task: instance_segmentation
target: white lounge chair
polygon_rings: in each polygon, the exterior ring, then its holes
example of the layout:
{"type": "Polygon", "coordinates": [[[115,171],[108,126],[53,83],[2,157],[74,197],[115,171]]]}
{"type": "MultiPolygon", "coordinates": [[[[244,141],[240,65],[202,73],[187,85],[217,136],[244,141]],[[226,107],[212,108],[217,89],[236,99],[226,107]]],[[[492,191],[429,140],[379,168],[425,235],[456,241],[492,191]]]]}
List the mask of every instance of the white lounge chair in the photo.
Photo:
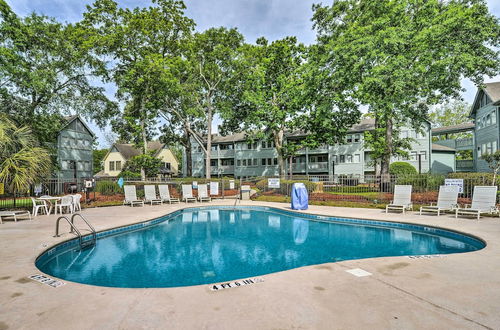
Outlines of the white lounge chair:
{"type": "Polygon", "coordinates": [[[180,202],[178,198],[172,198],[170,194],[168,185],[158,185],[159,195],[160,193],[160,198],[163,202],[174,203],[172,202],[178,203],[180,202]]]}
{"type": "Polygon", "coordinates": [[[71,195],[66,195],[61,198],[60,202],[56,202],[55,207],[55,212],[57,215],[58,209],[60,214],[64,213],[63,212],[63,208],[65,208],[67,212],[71,213],[69,214],[73,213],[74,207],[73,200],[73,196],[71,195]]]}
{"type": "Polygon", "coordinates": [[[390,204],[386,205],[386,214],[390,210],[395,210],[402,211],[404,214],[406,210],[413,210],[413,205],[411,201],[412,185],[395,185],[393,200],[390,204]]]}
{"type": "Polygon", "coordinates": [[[0,224],[3,224],[3,222],[2,218],[13,218],[16,223],[18,219],[18,217],[23,216],[28,216],[29,219],[32,220],[31,215],[29,211],[0,211],[0,224]]]}
{"type": "Polygon", "coordinates": [[[199,184],[198,187],[198,200],[201,202],[206,201],[210,202],[211,200],[211,199],[208,194],[208,185],[206,184],[199,184]]]}
{"type": "Polygon", "coordinates": [[[136,204],[140,204],[144,207],[144,201],[137,198],[136,189],[135,185],[125,185],[124,188],[125,198],[123,204],[125,205],[129,205],[129,203],[132,207],[136,204]]]}
{"type": "Polygon", "coordinates": [[[455,214],[455,218],[458,218],[459,215],[470,215],[477,216],[478,221],[479,220],[481,213],[495,213],[500,215],[497,207],[496,206],[497,192],[498,186],[475,186],[474,189],[472,201],[470,208],[457,208],[455,214]]]}
{"type": "Polygon", "coordinates": [[[182,200],[186,202],[186,203],[190,201],[196,202],[196,198],[194,196],[193,198],[192,186],[188,184],[189,185],[182,185],[182,200]]]}
{"type": "Polygon", "coordinates": [[[33,204],[32,211],[33,216],[37,216],[38,214],[39,209],[40,210],[42,214],[42,211],[45,211],[45,214],[49,214],[49,213],[46,201],[37,201],[35,198],[31,197],[32,203],[33,204]]]}
{"type": "Polygon", "coordinates": [[[75,212],[77,211],[81,211],[81,201],[82,195],[80,194],[76,194],[74,195],[73,196],[73,207],[75,212]]]}
{"type": "Polygon", "coordinates": [[[157,196],[156,191],[155,185],[144,185],[145,198],[144,201],[152,204],[150,205],[152,205],[155,203],[162,205],[162,200],[157,196]]]}
{"type": "Polygon", "coordinates": [[[458,195],[459,191],[458,186],[446,186],[442,185],[444,186],[440,186],[438,198],[437,205],[422,206],[420,209],[420,215],[422,215],[422,212],[437,212],[438,217],[441,212],[452,211],[458,207],[457,203],[458,195]]]}

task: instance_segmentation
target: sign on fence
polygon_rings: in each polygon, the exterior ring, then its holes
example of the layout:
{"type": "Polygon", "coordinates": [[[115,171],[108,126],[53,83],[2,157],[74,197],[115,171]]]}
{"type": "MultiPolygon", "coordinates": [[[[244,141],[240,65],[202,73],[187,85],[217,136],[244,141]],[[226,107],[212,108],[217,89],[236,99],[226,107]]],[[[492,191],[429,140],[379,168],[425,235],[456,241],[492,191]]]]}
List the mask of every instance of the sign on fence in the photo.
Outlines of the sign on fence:
{"type": "Polygon", "coordinates": [[[235,189],[235,181],[233,180],[229,180],[229,189],[231,190],[235,189]]]}
{"type": "Polygon", "coordinates": [[[198,182],[197,181],[193,181],[192,184],[192,188],[194,189],[198,189],[198,182]]]}
{"type": "Polygon", "coordinates": [[[269,178],[268,181],[268,188],[280,188],[280,179],[278,178],[269,178]]]}
{"type": "Polygon", "coordinates": [[[210,182],[210,195],[218,195],[219,193],[219,187],[218,182],[210,182]]]}
{"type": "Polygon", "coordinates": [[[458,189],[459,193],[463,193],[463,188],[464,182],[463,184],[463,179],[445,179],[445,185],[448,186],[458,186],[458,189]]]}

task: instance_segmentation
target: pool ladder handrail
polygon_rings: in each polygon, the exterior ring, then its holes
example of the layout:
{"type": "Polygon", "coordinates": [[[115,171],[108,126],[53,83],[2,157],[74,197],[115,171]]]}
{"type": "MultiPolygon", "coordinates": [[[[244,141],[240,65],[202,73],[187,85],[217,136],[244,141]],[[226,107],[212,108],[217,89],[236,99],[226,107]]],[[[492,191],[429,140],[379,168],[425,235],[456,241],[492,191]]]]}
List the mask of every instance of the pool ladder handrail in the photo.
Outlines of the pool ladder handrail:
{"type": "Polygon", "coordinates": [[[65,216],[64,215],[59,217],[56,222],[56,230],[54,238],[55,237],[59,237],[59,224],[61,219],[65,219],[71,228],[70,233],[74,233],[78,236],[80,248],[85,248],[83,247],[91,246],[96,244],[96,238],[97,240],[96,232],[94,228],[81,214],[77,213],[75,213],[71,218],[71,220],[67,219],[69,218],[65,216]],[[78,229],[74,224],[74,219],[76,215],[80,216],[90,229],[92,237],[92,238],[87,245],[83,242],[83,238],[81,233],[78,229]]]}

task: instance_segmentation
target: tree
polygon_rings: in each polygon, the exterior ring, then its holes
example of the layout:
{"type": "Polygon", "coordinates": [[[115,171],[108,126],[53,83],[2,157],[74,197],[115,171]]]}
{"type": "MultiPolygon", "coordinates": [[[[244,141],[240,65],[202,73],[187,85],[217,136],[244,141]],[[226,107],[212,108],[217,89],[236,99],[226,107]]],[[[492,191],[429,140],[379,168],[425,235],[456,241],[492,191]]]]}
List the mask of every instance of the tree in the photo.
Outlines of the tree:
{"type": "MultiPolygon", "coordinates": [[[[114,127],[120,130],[122,137],[126,136],[128,141],[133,141],[136,146],[141,148],[143,155],[147,155],[147,143],[149,138],[155,134],[159,113],[159,107],[157,97],[162,91],[158,89],[164,87],[158,75],[159,69],[169,65],[182,56],[181,51],[185,38],[191,34],[194,23],[184,15],[185,6],[182,1],[172,0],[153,0],[153,6],[132,9],[122,8],[113,0],[97,0],[88,9],[81,24],[89,35],[89,42],[94,45],[94,51],[104,57],[111,58],[107,63],[107,69],[101,72],[104,77],[116,84],[117,88],[117,97],[125,106],[123,111],[114,120],[114,127]]],[[[141,173],[142,180],[147,176],[146,169],[142,168],[141,173]]]]}
{"type": "Polygon", "coordinates": [[[0,181],[14,194],[14,199],[17,192],[22,191],[27,191],[31,185],[37,183],[46,176],[50,174],[51,166],[50,156],[47,150],[39,147],[37,142],[30,129],[26,126],[19,127],[5,115],[0,115],[0,181]]]}
{"type": "Polygon", "coordinates": [[[93,174],[95,174],[103,170],[104,170],[104,164],[103,162],[104,158],[108,152],[108,149],[101,149],[99,150],[95,149],[92,151],[93,155],[93,174]]]}
{"type": "Polygon", "coordinates": [[[452,126],[461,124],[471,122],[471,118],[469,116],[471,105],[463,100],[458,99],[454,99],[438,106],[431,110],[429,114],[429,119],[434,127],[452,126]]]}
{"type": "Polygon", "coordinates": [[[146,154],[137,155],[131,158],[126,162],[122,171],[119,176],[122,177],[132,178],[136,178],[141,175],[140,171],[144,169],[146,177],[153,177],[157,176],[162,165],[162,161],[154,156],[154,152],[151,151],[146,154]]]}
{"type": "Polygon", "coordinates": [[[492,183],[493,187],[496,183],[496,179],[498,172],[500,169],[500,150],[490,154],[486,153],[480,157],[488,163],[488,167],[493,171],[493,176],[492,183]]]}
{"type": "Polygon", "coordinates": [[[480,86],[484,75],[493,76],[498,73],[500,62],[497,49],[500,44],[500,30],[497,18],[489,13],[486,3],[480,0],[447,1],[429,0],[374,1],[364,0],[337,0],[330,6],[315,5],[313,20],[318,33],[318,46],[321,59],[320,65],[328,74],[327,79],[334,81],[343,91],[344,98],[354,100],[368,107],[376,121],[376,134],[383,131],[383,135],[374,137],[375,144],[366,146],[375,151],[380,160],[381,174],[387,176],[391,156],[397,154],[398,130],[402,125],[410,125],[419,130],[426,119],[429,107],[440,103],[450,97],[457,97],[461,89],[460,82],[465,76],[480,86]]]}
{"type": "Polygon", "coordinates": [[[205,155],[205,162],[206,178],[211,178],[211,168],[212,124],[214,115],[225,111],[230,105],[227,101],[231,97],[232,85],[238,76],[237,68],[235,62],[239,49],[243,42],[243,36],[235,29],[212,28],[200,33],[196,33],[192,38],[187,41],[187,46],[183,57],[168,67],[164,66],[159,76],[163,77],[164,87],[160,89],[165,92],[163,99],[162,115],[169,121],[177,121],[182,127],[186,141],[195,140],[205,155]]]}
{"type": "Polygon", "coordinates": [[[103,88],[93,86],[90,79],[94,76],[95,72],[103,69],[102,65],[89,50],[81,29],[71,24],[62,24],[50,18],[33,13],[27,17],[21,18],[14,13],[4,0],[0,0],[0,106],[17,124],[30,126],[35,137],[42,143],[53,143],[63,121],[62,114],[75,110],[88,117],[98,118],[105,113],[114,111],[116,105],[105,96],[103,88]]]}

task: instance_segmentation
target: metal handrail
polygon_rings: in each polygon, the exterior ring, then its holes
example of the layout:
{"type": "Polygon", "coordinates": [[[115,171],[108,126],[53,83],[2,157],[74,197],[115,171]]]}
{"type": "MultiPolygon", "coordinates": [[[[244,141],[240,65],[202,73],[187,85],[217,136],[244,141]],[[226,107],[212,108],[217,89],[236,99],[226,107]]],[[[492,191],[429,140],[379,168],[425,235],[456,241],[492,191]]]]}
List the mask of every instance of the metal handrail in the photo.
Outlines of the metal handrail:
{"type": "Polygon", "coordinates": [[[82,240],[82,236],[80,232],[69,219],[65,216],[61,216],[57,219],[56,224],[56,230],[54,238],[55,237],[59,237],[59,224],[61,219],[65,219],[68,223],[72,229],[71,233],[74,230],[77,234],[79,239],[79,243],[81,247],[83,242],[82,240]]]}
{"type": "Polygon", "coordinates": [[[72,228],[71,233],[73,229],[73,228],[77,228],[73,225],[74,223],[74,219],[77,215],[78,216],[87,224],[87,226],[91,229],[92,237],[95,245],[95,243],[97,238],[95,229],[94,228],[87,220],[84,216],[79,213],[74,213],[71,218],[72,228]]]}

